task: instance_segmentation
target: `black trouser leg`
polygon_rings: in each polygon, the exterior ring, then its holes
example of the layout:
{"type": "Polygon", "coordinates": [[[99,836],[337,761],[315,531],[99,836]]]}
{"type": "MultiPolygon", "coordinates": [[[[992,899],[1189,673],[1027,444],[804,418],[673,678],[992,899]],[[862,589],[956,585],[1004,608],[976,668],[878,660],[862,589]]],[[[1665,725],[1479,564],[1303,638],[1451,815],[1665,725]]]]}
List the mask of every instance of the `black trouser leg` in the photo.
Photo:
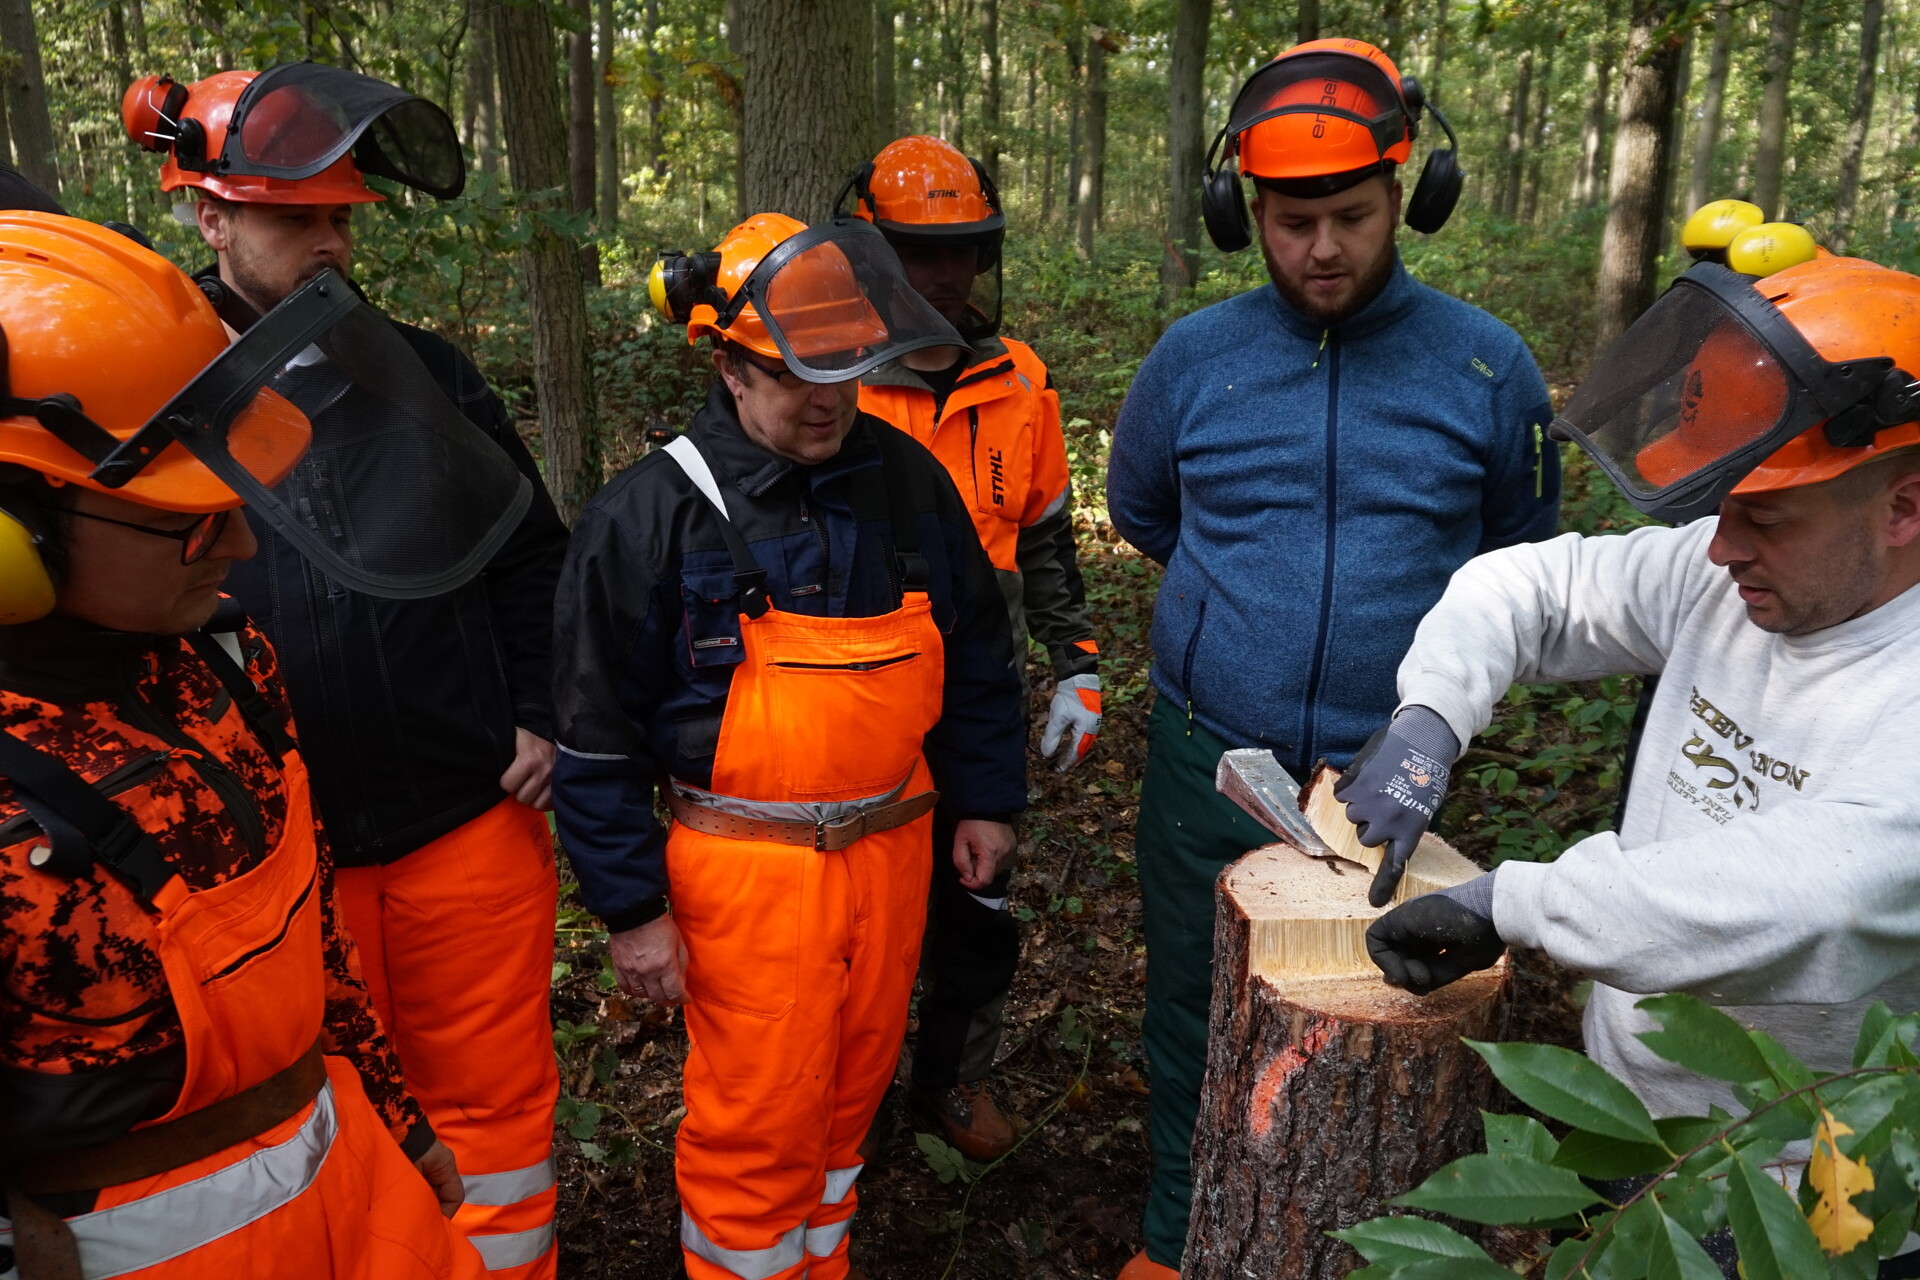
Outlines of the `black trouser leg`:
{"type": "Polygon", "coordinates": [[[911,1078],[920,1089],[936,1093],[981,1078],[991,1065],[1001,1037],[1005,997],[1017,965],[1019,945],[1018,930],[1007,903],[1011,872],[1005,871],[986,888],[971,892],[962,886],[951,858],[956,818],[943,804],[935,811],[933,865],[926,938],[923,945],[918,1037],[911,1078]]]}

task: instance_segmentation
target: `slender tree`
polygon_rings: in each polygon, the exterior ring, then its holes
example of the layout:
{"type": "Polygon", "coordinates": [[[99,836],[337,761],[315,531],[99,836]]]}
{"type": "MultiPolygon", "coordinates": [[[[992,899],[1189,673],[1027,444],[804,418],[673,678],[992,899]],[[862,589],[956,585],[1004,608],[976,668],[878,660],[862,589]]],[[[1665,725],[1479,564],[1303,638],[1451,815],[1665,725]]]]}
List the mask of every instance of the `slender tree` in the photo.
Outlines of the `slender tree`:
{"type": "Polygon", "coordinates": [[[1576,208],[1588,208],[1599,202],[1607,187],[1607,121],[1614,89],[1612,75],[1616,59],[1617,41],[1614,30],[1615,0],[1609,0],[1601,26],[1589,38],[1588,81],[1593,87],[1582,123],[1579,155],[1572,198],[1576,208]]]}
{"type": "Polygon", "coordinates": [[[1719,142],[1723,120],[1727,83],[1729,78],[1734,27],[1733,14],[1728,0],[1715,6],[1713,32],[1706,79],[1702,86],[1700,119],[1695,138],[1687,200],[1688,210],[1696,208],[1712,199],[1713,158],[1719,142]]]}
{"type": "Polygon", "coordinates": [[[1196,281],[1199,249],[1201,172],[1205,148],[1203,132],[1204,75],[1211,14],[1210,0],[1177,0],[1169,73],[1168,192],[1165,240],[1161,274],[1163,304],[1169,304],[1196,281]]]}
{"type": "Polygon", "coordinates": [[[1861,169],[1875,97],[1875,81],[1885,0],[1864,0],[1861,21],[1861,42],[1851,115],[1843,153],[1841,172],[1833,210],[1833,226],[1828,238],[1829,248],[1836,253],[1844,253],[1852,232],[1855,207],[1859,190],[1861,169]]]}
{"type": "Polygon", "coordinates": [[[0,0],[0,49],[8,55],[3,80],[16,165],[28,179],[56,196],[61,188],[59,166],[32,0],[0,0]]]}
{"type": "Polygon", "coordinates": [[[873,0],[873,56],[874,76],[875,150],[899,136],[895,70],[896,44],[894,0],[873,0]]]}
{"type": "Polygon", "coordinates": [[[1769,0],[1770,12],[1765,62],[1765,85],[1762,96],[1754,158],[1753,200],[1770,220],[1779,212],[1788,127],[1789,95],[1804,0],[1769,0]]]}
{"type": "MultiPolygon", "coordinates": [[[[592,0],[568,0],[571,17],[576,26],[566,37],[569,110],[568,185],[570,205],[575,212],[592,215],[595,202],[594,54],[593,49],[592,0]]],[[[588,285],[596,287],[601,283],[597,247],[588,243],[580,247],[581,270],[588,285]]]]}
{"type": "Polygon", "coordinates": [[[1076,253],[1083,261],[1091,258],[1095,231],[1103,208],[1106,155],[1108,93],[1106,64],[1111,37],[1105,29],[1093,28],[1088,31],[1085,106],[1086,121],[1083,133],[1084,157],[1080,170],[1080,186],[1077,199],[1076,253]]]}
{"type": "Polygon", "coordinates": [[[498,179],[501,143],[498,128],[496,69],[493,28],[498,0],[468,0],[466,121],[468,146],[476,153],[482,173],[491,179],[498,179]]]}
{"type": "Polygon", "coordinates": [[[1320,0],[1296,0],[1296,43],[1303,43],[1318,39],[1320,34],[1321,11],[1320,0]]]}
{"type": "Polygon", "coordinates": [[[1597,302],[1596,351],[1608,346],[1653,301],[1668,173],[1665,152],[1672,135],[1671,123],[1683,36],[1674,27],[1679,11],[1688,0],[1632,0],[1616,131],[1612,153],[1607,220],[1603,234],[1596,287],[1597,302]]]}
{"type": "Polygon", "coordinates": [[[615,94],[615,69],[616,31],[613,12],[613,0],[598,0],[597,9],[598,26],[597,57],[594,80],[599,149],[599,201],[598,218],[603,234],[612,234],[617,228],[620,199],[620,144],[621,132],[615,94]]]}
{"type": "Polygon", "coordinates": [[[829,216],[834,196],[852,167],[871,156],[867,146],[873,134],[871,58],[873,49],[871,12],[867,0],[754,0],[739,7],[745,22],[745,196],[751,210],[777,210],[810,222],[829,216]]]}
{"type": "Polygon", "coordinates": [[[1546,156],[1546,146],[1551,106],[1554,63],[1554,43],[1550,42],[1540,55],[1540,65],[1536,73],[1527,147],[1527,171],[1525,188],[1520,210],[1520,220],[1531,225],[1535,220],[1538,210],[1546,156]]]}
{"type": "Polygon", "coordinates": [[[1001,81],[999,0],[980,0],[981,26],[981,62],[983,67],[982,130],[981,158],[989,174],[998,182],[1002,139],[1002,86],[1001,81]]]}
{"type": "Polygon", "coordinates": [[[499,0],[493,23],[502,100],[514,105],[504,116],[506,146],[515,185],[528,212],[528,239],[520,254],[519,280],[530,310],[534,378],[548,485],[564,515],[571,520],[601,481],[593,430],[593,403],[586,303],[577,246],[536,214],[568,185],[567,130],[554,63],[555,35],[549,10],[541,0],[499,0]]]}
{"type": "Polygon", "coordinates": [[[1518,60],[1518,73],[1512,88],[1507,117],[1507,129],[1502,150],[1501,183],[1498,203],[1500,216],[1510,222],[1517,219],[1522,188],[1527,136],[1527,118],[1530,101],[1535,56],[1533,48],[1522,50],[1518,60]]]}

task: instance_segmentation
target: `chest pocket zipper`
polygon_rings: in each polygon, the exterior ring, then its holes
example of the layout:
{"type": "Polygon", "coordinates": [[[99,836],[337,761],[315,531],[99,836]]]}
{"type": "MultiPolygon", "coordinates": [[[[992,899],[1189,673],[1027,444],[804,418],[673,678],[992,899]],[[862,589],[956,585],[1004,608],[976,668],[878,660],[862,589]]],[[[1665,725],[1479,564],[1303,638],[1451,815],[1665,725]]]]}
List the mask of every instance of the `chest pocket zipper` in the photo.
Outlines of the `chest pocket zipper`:
{"type": "Polygon", "coordinates": [[[847,663],[816,663],[777,661],[768,665],[783,669],[866,672],[886,668],[921,656],[917,651],[904,654],[871,660],[847,663]]]}

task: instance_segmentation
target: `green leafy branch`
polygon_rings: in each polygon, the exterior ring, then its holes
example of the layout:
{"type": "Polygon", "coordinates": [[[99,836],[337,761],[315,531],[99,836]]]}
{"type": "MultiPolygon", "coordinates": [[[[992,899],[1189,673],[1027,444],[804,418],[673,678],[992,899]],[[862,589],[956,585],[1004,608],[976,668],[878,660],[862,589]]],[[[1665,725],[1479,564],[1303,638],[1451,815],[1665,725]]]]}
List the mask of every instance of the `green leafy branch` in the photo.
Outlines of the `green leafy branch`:
{"type": "MultiPolygon", "coordinates": [[[[1545,1045],[1469,1043],[1519,1101],[1570,1128],[1559,1140],[1529,1116],[1484,1115],[1488,1151],[1453,1161],[1394,1204],[1476,1223],[1560,1230],[1565,1238],[1529,1264],[1543,1263],[1546,1280],[1715,1280],[1721,1272],[1699,1241],[1730,1227],[1747,1280],[1872,1280],[1880,1261],[1904,1247],[1920,1202],[1920,1014],[1897,1018],[1878,1005],[1863,1018],[1851,1069],[1818,1076],[1764,1032],[1746,1030],[1718,1009],[1682,995],[1666,995],[1639,1002],[1660,1027],[1639,1036],[1656,1054],[1700,1075],[1728,1083],[1747,1112],[1738,1118],[1717,1107],[1704,1116],[1655,1119],[1626,1085],[1580,1053],[1545,1045]],[[1645,1179],[1617,1204],[1609,1203],[1588,1180],[1645,1179]],[[1797,1197],[1774,1172],[1792,1165],[1803,1168],[1797,1197]],[[1779,1158],[1793,1143],[1811,1144],[1809,1157],[1779,1158]]],[[[1490,1280],[1514,1275],[1463,1234],[1425,1217],[1386,1217],[1333,1233],[1370,1262],[1354,1280],[1490,1280]]]]}

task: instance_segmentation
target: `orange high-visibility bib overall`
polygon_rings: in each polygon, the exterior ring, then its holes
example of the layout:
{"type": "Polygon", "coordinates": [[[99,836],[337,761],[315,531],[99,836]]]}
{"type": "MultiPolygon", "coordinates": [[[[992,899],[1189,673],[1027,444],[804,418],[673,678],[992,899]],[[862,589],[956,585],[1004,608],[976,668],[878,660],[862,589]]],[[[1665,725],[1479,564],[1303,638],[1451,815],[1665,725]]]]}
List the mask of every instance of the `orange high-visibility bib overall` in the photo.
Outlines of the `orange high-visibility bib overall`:
{"type": "MultiPolygon", "coordinates": [[[[318,1095],[288,1118],[253,1137],[163,1173],[99,1189],[92,1211],[68,1219],[85,1276],[161,1280],[415,1280],[478,1280],[486,1274],[478,1256],[441,1215],[435,1197],[386,1130],[346,1059],[328,1056],[318,1095]]],[[[184,1034],[186,1074],[180,1097],[158,1125],[222,1101],[289,1068],[312,1051],[321,1037],[325,996],[318,864],[306,771],[296,752],[282,761],[287,813],[280,841],[255,867],[232,879],[194,892],[176,875],[151,897],[155,943],[184,1034]]],[[[0,1219],[0,1247],[12,1245],[11,1225],[0,1219]]]]}
{"type": "MultiPolygon", "coordinates": [[[[689,954],[687,1021],[691,1047],[684,1069],[685,1119],[679,1129],[675,1164],[683,1209],[682,1241],[690,1280],[839,1280],[847,1274],[848,1231],[856,1204],[857,1151],[896,1067],[919,953],[930,870],[931,813],[832,850],[823,834],[888,805],[931,795],[921,741],[941,715],[944,645],[924,592],[906,591],[900,608],[876,617],[811,617],[770,610],[741,616],[742,659],[734,671],[717,746],[711,792],[675,785],[676,794],[747,823],[820,824],[822,848],[696,831],[676,820],[668,839],[669,899],[689,954]]],[[[697,450],[682,436],[671,451],[725,518],[725,502],[697,450]]],[[[746,544],[726,526],[738,570],[746,544]]]]}

